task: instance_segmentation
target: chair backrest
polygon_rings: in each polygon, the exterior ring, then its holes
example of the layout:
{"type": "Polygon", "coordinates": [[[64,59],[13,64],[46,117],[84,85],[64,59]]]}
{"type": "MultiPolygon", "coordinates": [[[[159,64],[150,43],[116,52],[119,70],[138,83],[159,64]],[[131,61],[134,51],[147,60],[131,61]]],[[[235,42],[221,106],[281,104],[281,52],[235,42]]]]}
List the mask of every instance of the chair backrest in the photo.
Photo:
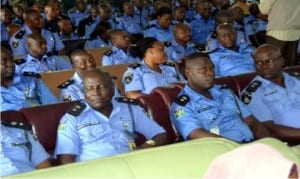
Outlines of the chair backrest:
{"type": "Polygon", "coordinates": [[[255,73],[249,73],[247,74],[243,74],[235,76],[230,76],[230,77],[234,83],[234,85],[236,89],[234,90],[237,96],[240,97],[241,97],[241,93],[246,86],[250,83],[257,74],[255,73]]]}
{"type": "Polygon", "coordinates": [[[57,86],[64,82],[72,77],[75,71],[72,69],[70,70],[59,71],[53,72],[43,73],[41,74],[41,78],[45,84],[57,98],[59,98],[60,90],[57,86]]]}
{"type": "Polygon", "coordinates": [[[101,47],[103,48],[88,49],[87,50],[94,58],[96,62],[97,67],[98,66],[101,66],[102,64],[102,57],[104,56],[105,52],[112,49],[112,47],[101,47]]]}
{"type": "Polygon", "coordinates": [[[104,66],[100,66],[99,68],[103,71],[108,72],[112,77],[116,77],[115,82],[115,83],[119,89],[121,94],[124,94],[124,87],[122,83],[122,77],[125,71],[127,70],[128,64],[119,64],[121,65],[104,66]]]}
{"type": "Polygon", "coordinates": [[[16,121],[21,122],[27,122],[25,117],[23,117],[22,113],[19,111],[13,110],[9,110],[7,111],[2,111],[1,114],[1,121],[8,122],[16,121]]]}
{"type": "Polygon", "coordinates": [[[48,105],[45,105],[27,108],[23,108],[20,110],[23,115],[32,126],[33,124],[38,139],[45,149],[47,151],[51,154],[54,151],[56,143],[57,129],[61,118],[67,111],[69,109],[75,104],[79,102],[78,101],[74,101],[72,102],[67,102],[48,105]]]}

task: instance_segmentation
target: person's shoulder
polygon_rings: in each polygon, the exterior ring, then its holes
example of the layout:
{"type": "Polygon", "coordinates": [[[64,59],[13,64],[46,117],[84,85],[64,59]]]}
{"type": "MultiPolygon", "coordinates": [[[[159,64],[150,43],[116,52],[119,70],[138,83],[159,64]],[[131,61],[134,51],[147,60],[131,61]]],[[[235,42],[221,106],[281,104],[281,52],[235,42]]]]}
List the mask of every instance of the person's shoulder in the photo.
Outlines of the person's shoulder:
{"type": "Polygon", "coordinates": [[[190,101],[190,97],[186,94],[181,94],[175,99],[174,103],[180,105],[180,106],[184,106],[190,101]]]}
{"type": "Polygon", "coordinates": [[[134,70],[142,67],[143,66],[139,63],[135,63],[128,65],[128,69],[133,69],[134,70]]]}
{"type": "Polygon", "coordinates": [[[135,105],[139,105],[139,101],[136,99],[129,98],[123,97],[117,97],[113,99],[115,100],[119,103],[128,104],[135,105]]]}
{"type": "Polygon", "coordinates": [[[20,59],[18,59],[14,60],[15,64],[17,65],[21,65],[26,63],[26,60],[22,58],[20,59]]]}
{"type": "Polygon", "coordinates": [[[32,72],[23,72],[23,76],[26,77],[32,77],[38,79],[42,78],[40,77],[42,76],[38,73],[32,72]]]}
{"type": "Polygon", "coordinates": [[[8,121],[10,122],[6,121],[1,121],[1,124],[5,126],[6,127],[19,129],[31,131],[32,130],[32,126],[28,123],[23,122],[19,121],[8,121]]]}
{"type": "Polygon", "coordinates": [[[241,97],[242,101],[246,104],[249,104],[251,101],[253,96],[257,91],[262,84],[262,81],[258,80],[260,79],[255,78],[252,82],[251,81],[247,87],[246,87],[242,93],[241,97]]]}
{"type": "Polygon", "coordinates": [[[57,88],[62,89],[66,89],[67,88],[75,82],[75,80],[74,79],[70,79],[65,81],[64,82],[57,86],[57,88]]]}
{"type": "Polygon", "coordinates": [[[22,28],[16,33],[15,34],[13,37],[16,39],[20,39],[24,38],[26,33],[25,29],[22,28]]]}
{"type": "Polygon", "coordinates": [[[104,54],[105,56],[110,57],[113,53],[113,51],[111,50],[107,50],[104,54]]]}
{"type": "Polygon", "coordinates": [[[81,116],[80,115],[84,110],[87,106],[82,102],[78,102],[80,103],[77,103],[70,108],[67,112],[69,114],[75,117],[81,116]]]}

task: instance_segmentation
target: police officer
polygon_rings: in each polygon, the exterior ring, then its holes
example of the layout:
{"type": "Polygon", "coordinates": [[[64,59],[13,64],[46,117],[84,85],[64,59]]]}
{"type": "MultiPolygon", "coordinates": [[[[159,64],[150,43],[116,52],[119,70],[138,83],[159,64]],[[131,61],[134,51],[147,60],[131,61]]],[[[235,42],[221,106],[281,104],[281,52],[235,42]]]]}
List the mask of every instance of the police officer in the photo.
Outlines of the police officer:
{"type": "Polygon", "coordinates": [[[98,7],[94,6],[92,6],[90,12],[90,16],[80,21],[77,30],[76,28],[76,32],[80,37],[87,38],[87,39],[90,38],[90,35],[94,30],[97,24],[100,22],[99,11],[98,7]]]}
{"type": "Polygon", "coordinates": [[[27,45],[29,52],[25,59],[26,60],[22,59],[16,61],[17,66],[16,71],[16,73],[21,74],[24,72],[28,72],[41,73],[52,71],[57,71],[62,70],[71,69],[72,67],[71,63],[62,57],[60,56],[53,56],[49,57],[46,53],[46,40],[38,33],[33,33],[27,36],[27,45]]]}
{"type": "Polygon", "coordinates": [[[216,76],[223,76],[236,75],[238,74],[254,72],[255,70],[254,66],[254,62],[252,58],[253,50],[248,44],[244,44],[236,45],[236,31],[232,25],[233,24],[220,24],[216,29],[216,34],[219,45],[219,48],[210,53],[210,57],[215,65],[215,72],[216,76]]]}
{"type": "MultiPolygon", "coordinates": [[[[232,16],[230,12],[226,10],[221,10],[219,11],[218,11],[215,17],[216,25],[216,27],[221,24],[229,23],[230,24],[234,24],[234,21],[232,16]]],[[[218,48],[219,46],[219,44],[216,37],[216,30],[214,30],[208,37],[206,46],[206,50],[208,51],[212,51],[218,48]]],[[[239,45],[246,42],[245,36],[243,31],[239,31],[239,30],[235,28],[237,32],[236,44],[239,45]]]]}
{"type": "Polygon", "coordinates": [[[56,98],[39,78],[40,76],[34,73],[25,73],[21,75],[15,74],[15,65],[13,61],[12,57],[9,51],[5,48],[1,46],[1,111],[10,110],[17,110],[23,107],[35,106],[35,105],[56,103],[57,99],[56,98]]]}
{"type": "Polygon", "coordinates": [[[84,0],[76,0],[75,3],[75,12],[72,12],[68,14],[69,17],[75,29],[76,28],[77,28],[81,20],[82,20],[88,17],[89,15],[86,11],[86,4],[84,0]]]}
{"type": "Polygon", "coordinates": [[[180,62],[183,58],[183,57],[195,52],[199,51],[194,43],[191,43],[191,32],[189,26],[185,24],[181,23],[178,24],[174,25],[173,33],[174,37],[174,41],[165,43],[166,49],[168,55],[168,59],[175,62],[180,62]]]}
{"type": "Polygon", "coordinates": [[[195,18],[195,19],[190,22],[190,24],[192,35],[192,40],[197,43],[202,45],[206,44],[207,37],[213,32],[215,25],[215,21],[211,15],[211,4],[207,1],[206,0],[198,3],[197,8],[198,13],[195,18]]]}
{"type": "Polygon", "coordinates": [[[116,21],[117,22],[116,27],[116,29],[119,29],[124,31],[131,35],[133,38],[133,42],[135,42],[143,37],[143,24],[146,24],[146,22],[144,22],[141,24],[140,25],[140,20],[138,16],[135,16],[134,11],[134,7],[132,3],[130,2],[124,2],[122,7],[124,12],[122,16],[118,17],[116,21]]]}
{"type": "Polygon", "coordinates": [[[163,145],[169,143],[164,129],[152,120],[148,118],[139,106],[134,105],[137,101],[126,98],[120,98],[112,99],[114,90],[114,86],[111,77],[106,73],[102,72],[99,70],[92,70],[85,73],[83,80],[84,85],[85,101],[75,105],[71,110],[62,117],[59,127],[55,152],[61,164],[88,160],[106,156],[109,156],[127,152],[134,148],[135,131],[144,135],[148,140],[146,143],[142,144],[141,148],[151,147],[163,145]]]}
{"type": "Polygon", "coordinates": [[[105,21],[100,21],[102,22],[98,23],[94,31],[91,33],[90,38],[91,39],[86,40],[84,47],[84,49],[91,49],[96,48],[107,47],[112,46],[110,41],[109,38],[108,31],[112,30],[112,28],[110,23],[105,21]]]}
{"type": "Polygon", "coordinates": [[[40,14],[36,10],[32,9],[28,9],[25,13],[25,23],[24,27],[19,30],[15,35],[10,38],[9,43],[11,47],[13,54],[14,57],[18,59],[22,58],[26,55],[28,54],[28,49],[26,45],[26,37],[30,34],[34,32],[39,33],[46,39],[47,45],[47,54],[48,56],[57,55],[63,55],[64,53],[63,48],[64,50],[64,46],[57,33],[53,33],[45,29],[43,29],[43,20],[40,14]]]}
{"type": "Polygon", "coordinates": [[[142,0],[134,0],[134,14],[137,18],[138,16],[139,24],[141,24],[143,29],[144,29],[148,26],[148,22],[150,14],[150,8],[147,6],[146,5],[144,1],[142,0]]]}
{"type": "MultiPolygon", "coordinates": [[[[82,80],[84,72],[91,70],[96,69],[96,63],[92,55],[87,52],[88,51],[82,50],[75,50],[75,51],[71,53],[71,58],[73,66],[75,72],[72,78],[73,79],[68,80],[64,82],[57,87],[61,89],[60,94],[60,100],[65,101],[72,101],[77,100],[84,99],[83,84],[83,80],[82,80]]],[[[115,88],[115,92],[114,96],[116,97],[121,95],[120,94],[117,88],[115,88]]]]}
{"type": "Polygon", "coordinates": [[[59,36],[62,41],[71,40],[76,40],[81,38],[77,35],[78,34],[73,33],[73,29],[71,21],[68,19],[60,19],[58,22],[58,26],[59,36]]]}
{"type": "Polygon", "coordinates": [[[176,128],[185,140],[207,137],[223,137],[238,142],[249,142],[255,139],[268,136],[267,130],[254,118],[246,107],[227,87],[216,85],[214,83],[214,66],[207,54],[198,53],[194,53],[185,58],[185,74],[187,78],[187,84],[180,93],[177,98],[171,106],[171,119],[176,128]]]}
{"type": "Polygon", "coordinates": [[[31,171],[35,169],[40,169],[44,168],[51,167],[51,164],[49,160],[50,157],[41,144],[37,141],[36,136],[33,136],[32,129],[30,125],[22,122],[18,122],[14,121],[10,122],[5,122],[1,121],[1,134],[0,167],[1,172],[0,176],[6,176],[19,173],[31,171]]]}
{"type": "Polygon", "coordinates": [[[7,26],[12,23],[12,16],[10,11],[6,8],[1,8],[0,11],[0,19],[1,35],[1,42],[4,41],[8,41],[9,39],[8,31],[7,30],[7,26]]]}
{"type": "Polygon", "coordinates": [[[284,60],[279,49],[273,45],[265,44],[256,49],[254,56],[256,69],[258,74],[245,89],[242,94],[243,102],[248,105],[249,109],[253,114],[264,126],[270,130],[272,135],[284,141],[296,144],[300,144],[300,124],[299,120],[300,112],[300,95],[299,91],[300,87],[300,80],[282,71],[282,68],[284,64],[284,60]]]}
{"type": "Polygon", "coordinates": [[[104,55],[102,59],[102,65],[104,66],[122,64],[127,64],[136,63],[140,61],[140,59],[136,57],[133,57],[129,52],[129,47],[131,43],[130,37],[128,35],[125,31],[119,30],[112,30],[109,35],[112,45],[113,45],[112,50],[108,50],[104,55]]]}
{"type": "Polygon", "coordinates": [[[172,41],[173,39],[173,26],[171,25],[172,19],[172,10],[168,7],[162,6],[164,7],[159,8],[156,14],[157,16],[157,21],[154,21],[154,24],[144,31],[144,36],[147,37],[153,37],[162,42],[168,41],[172,41]]]}
{"type": "Polygon", "coordinates": [[[142,95],[150,93],[153,88],[160,86],[166,86],[171,83],[183,80],[183,78],[177,70],[175,64],[171,62],[167,62],[167,55],[164,49],[164,44],[156,39],[150,37],[146,37],[137,43],[136,49],[137,55],[144,60],[140,63],[129,65],[127,70],[123,76],[122,82],[125,88],[126,97],[131,98],[137,98],[142,95]]]}

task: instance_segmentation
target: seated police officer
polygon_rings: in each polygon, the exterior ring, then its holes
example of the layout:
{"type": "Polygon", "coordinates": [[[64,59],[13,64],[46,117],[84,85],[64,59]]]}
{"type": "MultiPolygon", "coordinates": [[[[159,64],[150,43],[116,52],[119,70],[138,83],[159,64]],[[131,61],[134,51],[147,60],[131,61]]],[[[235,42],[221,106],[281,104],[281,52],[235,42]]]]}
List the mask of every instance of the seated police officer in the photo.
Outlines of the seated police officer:
{"type": "Polygon", "coordinates": [[[112,49],[107,51],[102,58],[102,65],[104,66],[122,64],[127,64],[136,63],[140,61],[140,59],[131,55],[129,51],[131,42],[129,35],[124,31],[120,30],[113,30],[109,33],[109,37],[113,46],[112,49]]]}
{"type": "Polygon", "coordinates": [[[165,42],[166,50],[168,57],[169,60],[176,62],[180,62],[183,58],[183,57],[195,52],[199,51],[194,43],[191,42],[191,31],[188,25],[187,24],[179,23],[175,25],[174,26],[173,30],[174,40],[170,42],[165,42]]]}
{"type": "Polygon", "coordinates": [[[10,52],[5,48],[1,47],[1,96],[0,103],[1,101],[1,111],[10,110],[17,110],[23,107],[35,106],[35,105],[56,103],[57,101],[56,97],[55,97],[40,79],[39,80],[40,75],[35,73],[29,72],[21,74],[15,74],[15,65],[12,57],[10,52]]]}
{"type": "Polygon", "coordinates": [[[216,29],[216,34],[219,45],[219,48],[210,53],[210,57],[215,66],[215,72],[216,76],[226,76],[254,72],[255,70],[253,58],[252,59],[253,50],[248,44],[244,43],[237,44],[236,40],[237,36],[237,33],[232,24],[219,24],[216,29]]]}
{"type": "Polygon", "coordinates": [[[18,122],[14,121],[10,122],[5,122],[1,121],[1,140],[0,153],[1,151],[0,158],[0,176],[5,176],[25,172],[31,171],[35,169],[39,169],[46,168],[51,166],[49,159],[49,155],[42,146],[37,139],[36,136],[32,135],[32,130],[30,125],[22,122],[18,122]]]}
{"type": "Polygon", "coordinates": [[[76,105],[67,113],[62,118],[58,130],[56,148],[55,152],[61,164],[88,160],[106,156],[115,155],[121,153],[128,152],[135,147],[134,139],[136,138],[135,131],[142,134],[149,140],[145,143],[141,145],[141,148],[151,147],[163,145],[168,143],[168,139],[164,129],[147,116],[140,107],[133,104],[137,104],[136,100],[125,98],[118,98],[112,99],[114,91],[114,85],[112,80],[108,73],[102,72],[99,70],[93,70],[85,72],[83,80],[84,88],[85,100],[76,105]]]}
{"type": "Polygon", "coordinates": [[[17,64],[16,73],[21,74],[24,72],[45,73],[45,72],[54,71],[58,71],[62,70],[71,69],[72,67],[71,63],[67,60],[65,59],[61,56],[53,56],[49,57],[46,52],[47,50],[47,44],[46,40],[41,34],[37,33],[33,33],[29,35],[28,35],[26,40],[29,53],[25,58],[25,60],[23,59],[17,60],[16,63],[17,64]]]}
{"type": "MultiPolygon", "coordinates": [[[[85,50],[76,50],[71,53],[71,58],[73,66],[75,72],[72,78],[72,79],[66,81],[59,85],[58,88],[60,88],[60,100],[65,101],[72,101],[77,100],[84,99],[83,82],[83,76],[86,71],[92,70],[96,69],[96,63],[92,55],[85,50]]],[[[117,88],[115,88],[115,96],[120,96],[120,94],[117,88]]]]}
{"type": "Polygon", "coordinates": [[[267,136],[268,132],[251,114],[244,104],[225,86],[214,85],[214,66],[207,54],[195,53],[185,57],[185,73],[188,82],[175,101],[171,106],[171,119],[176,128],[185,140],[206,137],[224,137],[237,142],[249,142],[255,139],[267,136]]]}
{"type": "Polygon", "coordinates": [[[254,56],[257,75],[243,92],[242,97],[244,103],[248,105],[249,109],[258,120],[261,121],[264,126],[269,129],[271,135],[285,141],[300,145],[300,123],[299,119],[300,115],[300,80],[282,71],[282,67],[284,64],[284,60],[279,49],[273,45],[265,44],[256,49],[254,56]]]}

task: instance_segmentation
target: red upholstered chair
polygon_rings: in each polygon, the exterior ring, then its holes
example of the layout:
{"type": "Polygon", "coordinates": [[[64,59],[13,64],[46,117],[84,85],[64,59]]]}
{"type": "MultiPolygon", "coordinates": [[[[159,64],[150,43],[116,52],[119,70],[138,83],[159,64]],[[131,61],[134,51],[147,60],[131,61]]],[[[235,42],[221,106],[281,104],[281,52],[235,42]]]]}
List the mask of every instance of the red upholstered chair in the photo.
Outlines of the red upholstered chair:
{"type": "Polygon", "coordinates": [[[244,88],[247,87],[247,86],[253,79],[257,74],[255,73],[249,73],[247,74],[243,74],[235,76],[230,76],[230,77],[234,83],[236,87],[236,93],[238,97],[241,97],[241,93],[244,88]]]}
{"type": "Polygon", "coordinates": [[[33,125],[38,139],[45,149],[49,154],[53,154],[55,147],[56,142],[57,130],[61,117],[66,113],[68,109],[78,102],[79,101],[73,101],[75,102],[70,102],[60,103],[48,105],[39,106],[27,108],[22,108],[20,111],[26,119],[27,121],[33,125]]]}
{"type": "Polygon", "coordinates": [[[160,94],[156,93],[151,93],[151,94],[143,96],[137,99],[142,103],[142,104],[144,108],[152,117],[157,123],[165,129],[167,133],[171,143],[173,143],[177,141],[178,140],[178,136],[173,127],[170,120],[169,109],[169,108],[166,104],[162,98],[160,94]]]}
{"type": "Polygon", "coordinates": [[[228,76],[227,77],[223,77],[217,78],[215,79],[215,83],[219,85],[224,85],[228,86],[231,90],[232,89],[234,93],[238,95],[238,91],[239,92],[237,87],[233,80],[228,76]]]}
{"type": "Polygon", "coordinates": [[[296,65],[298,66],[286,67],[285,66],[284,71],[288,72],[289,73],[293,74],[297,76],[300,76],[300,65],[296,65]]]}

